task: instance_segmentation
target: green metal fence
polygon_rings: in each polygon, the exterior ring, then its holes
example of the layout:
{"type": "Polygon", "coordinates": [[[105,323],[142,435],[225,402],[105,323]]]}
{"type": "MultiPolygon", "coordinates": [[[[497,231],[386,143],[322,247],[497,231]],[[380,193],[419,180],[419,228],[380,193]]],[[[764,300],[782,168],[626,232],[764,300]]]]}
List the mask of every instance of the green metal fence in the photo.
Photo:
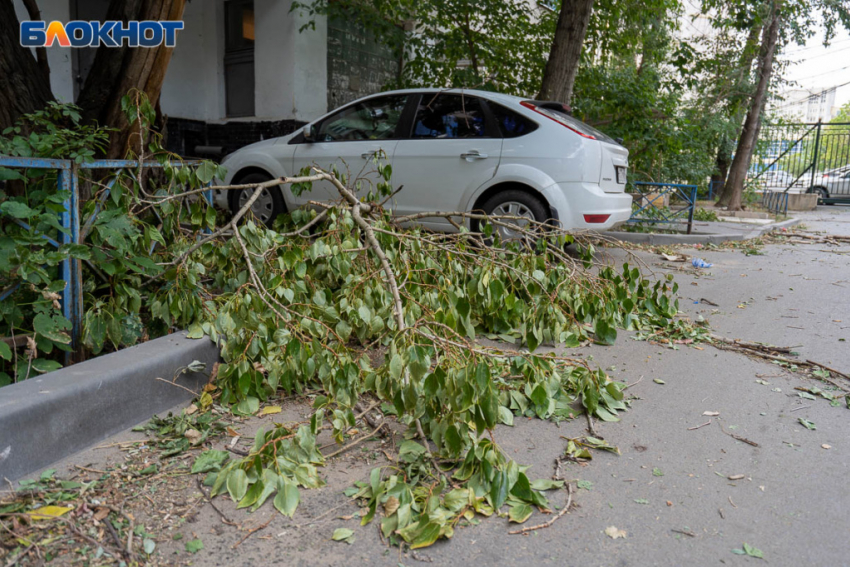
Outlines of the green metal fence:
{"type": "Polygon", "coordinates": [[[746,182],[746,188],[763,193],[764,202],[776,203],[787,202],[787,198],[778,198],[770,193],[814,193],[819,195],[819,202],[830,204],[842,202],[850,203],[850,123],[816,123],[765,124],[761,127],[756,148],[750,166],[746,182]]]}

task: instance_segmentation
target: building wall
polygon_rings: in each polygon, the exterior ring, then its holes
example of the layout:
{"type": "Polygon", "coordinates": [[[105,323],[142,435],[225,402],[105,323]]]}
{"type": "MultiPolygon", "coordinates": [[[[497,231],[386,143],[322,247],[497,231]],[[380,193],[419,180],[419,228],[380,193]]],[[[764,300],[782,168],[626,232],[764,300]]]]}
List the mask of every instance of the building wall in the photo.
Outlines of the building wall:
{"type": "Polygon", "coordinates": [[[381,91],[386,84],[398,77],[400,62],[389,47],[381,44],[358,23],[338,20],[331,20],[327,25],[327,106],[329,110],[339,107],[358,98],[381,91]]]}
{"type": "Polygon", "coordinates": [[[225,116],[224,81],[224,4],[222,0],[207,0],[203,2],[187,2],[184,13],[184,29],[177,34],[177,41],[162,89],[160,102],[163,113],[182,118],[198,120],[222,120],[225,116]]]}
{"type": "Polygon", "coordinates": [[[316,29],[299,30],[307,21],[295,12],[290,12],[292,0],[255,0],[254,5],[256,38],[255,43],[255,75],[256,89],[255,110],[257,117],[278,119],[313,120],[327,111],[325,92],[327,88],[327,26],[324,18],[316,17],[316,29]]]}

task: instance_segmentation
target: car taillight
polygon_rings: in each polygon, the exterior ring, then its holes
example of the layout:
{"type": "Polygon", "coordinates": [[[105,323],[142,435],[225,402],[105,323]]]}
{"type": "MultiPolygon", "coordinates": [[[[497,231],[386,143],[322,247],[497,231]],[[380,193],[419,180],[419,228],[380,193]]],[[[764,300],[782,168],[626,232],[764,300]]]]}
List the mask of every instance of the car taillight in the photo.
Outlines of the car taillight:
{"type": "Polygon", "coordinates": [[[586,223],[591,224],[604,223],[609,219],[610,215],[608,214],[584,214],[584,219],[586,223]]]}
{"type": "Polygon", "coordinates": [[[576,133],[581,136],[589,139],[596,140],[595,136],[589,133],[583,132],[578,129],[559,116],[558,114],[547,109],[536,105],[528,101],[523,101],[519,103],[525,107],[554,121],[576,133]]]}

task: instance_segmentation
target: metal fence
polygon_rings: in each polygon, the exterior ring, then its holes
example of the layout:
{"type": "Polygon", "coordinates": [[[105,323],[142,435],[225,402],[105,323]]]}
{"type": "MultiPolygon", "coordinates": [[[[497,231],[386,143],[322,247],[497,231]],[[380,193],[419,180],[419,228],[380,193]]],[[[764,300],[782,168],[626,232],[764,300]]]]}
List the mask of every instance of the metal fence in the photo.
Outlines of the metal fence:
{"type": "MultiPolygon", "coordinates": [[[[850,202],[850,123],[818,123],[765,124],[761,128],[746,180],[746,188],[763,193],[817,193],[821,202],[826,203],[850,202]]],[[[764,203],[774,206],[783,200],[775,197],[763,197],[764,203]]]]}
{"type": "Polygon", "coordinates": [[[633,212],[629,223],[651,223],[686,224],[687,235],[692,233],[694,212],[698,194],[698,186],[692,185],[646,182],[631,182],[633,201],[633,212]]]}
{"type": "MultiPolygon", "coordinates": [[[[55,237],[45,234],[39,235],[57,248],[64,244],[83,244],[89,231],[115,183],[123,172],[138,183],[138,173],[144,168],[161,168],[165,164],[155,161],[146,161],[142,164],[137,160],[98,160],[87,163],[77,164],[73,160],[0,156],[0,167],[57,171],[57,190],[70,192],[63,204],[64,210],[58,214],[60,224],[67,232],[57,231],[55,237]],[[80,170],[107,170],[111,173],[91,215],[83,222],[80,216],[80,170]]],[[[72,323],[71,346],[74,351],[79,347],[83,320],[82,265],[80,259],[64,259],[60,265],[60,277],[65,283],[61,301],[63,316],[72,323]]],[[[0,301],[6,299],[20,287],[19,282],[0,293],[0,301]]],[[[0,211],[0,216],[29,230],[31,226],[19,219],[4,215],[0,211]]],[[[174,167],[197,165],[198,161],[171,162],[174,167]]],[[[212,189],[203,193],[208,202],[212,204],[212,189]]],[[[72,353],[67,352],[66,362],[70,361],[72,353]]]]}

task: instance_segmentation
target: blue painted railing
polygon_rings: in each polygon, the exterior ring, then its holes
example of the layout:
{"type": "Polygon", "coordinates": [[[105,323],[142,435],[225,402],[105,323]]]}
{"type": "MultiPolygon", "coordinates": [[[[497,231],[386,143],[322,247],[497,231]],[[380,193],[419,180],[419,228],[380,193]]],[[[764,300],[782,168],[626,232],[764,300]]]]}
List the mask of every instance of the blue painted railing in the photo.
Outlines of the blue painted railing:
{"type": "Polygon", "coordinates": [[[772,191],[764,190],[762,193],[762,204],[767,210],[772,212],[775,214],[787,214],[789,195],[788,190],[780,191],[772,191]]]}
{"type": "MultiPolygon", "coordinates": [[[[64,211],[59,214],[59,222],[68,233],[59,232],[58,239],[54,240],[46,235],[41,236],[56,248],[64,244],[83,244],[114,183],[118,180],[120,171],[126,170],[130,177],[137,181],[137,171],[144,168],[159,168],[165,165],[157,161],[121,160],[109,159],[77,164],[74,160],[60,159],[0,156],[0,167],[28,169],[53,170],[57,172],[57,191],[68,191],[70,195],[64,202],[64,211]],[[116,174],[106,183],[106,187],[96,204],[94,211],[81,228],[79,193],[79,170],[115,170],[116,174]]],[[[60,266],[60,275],[65,284],[61,300],[63,316],[72,322],[71,346],[75,352],[79,348],[83,318],[82,266],[79,259],[65,259],[60,266]]],[[[197,165],[200,161],[188,161],[170,162],[174,167],[197,165]]],[[[4,291],[0,296],[0,301],[4,300],[21,285],[17,284],[4,291]]],[[[7,217],[13,222],[29,230],[29,226],[18,219],[7,217]]],[[[212,189],[204,193],[208,202],[212,203],[212,189]]],[[[73,353],[66,353],[66,363],[70,361],[73,353]]]]}
{"type": "Polygon", "coordinates": [[[632,193],[634,197],[634,202],[639,207],[633,213],[628,222],[639,223],[650,223],[687,224],[687,234],[691,234],[698,189],[697,185],[645,182],[632,182],[631,184],[636,191],[632,193]],[[676,198],[685,205],[676,209],[671,209],[668,213],[664,209],[663,204],[667,197],[676,198]],[[656,216],[647,216],[648,211],[653,211],[656,216]],[[647,191],[643,190],[644,187],[653,189],[647,191]]]}

